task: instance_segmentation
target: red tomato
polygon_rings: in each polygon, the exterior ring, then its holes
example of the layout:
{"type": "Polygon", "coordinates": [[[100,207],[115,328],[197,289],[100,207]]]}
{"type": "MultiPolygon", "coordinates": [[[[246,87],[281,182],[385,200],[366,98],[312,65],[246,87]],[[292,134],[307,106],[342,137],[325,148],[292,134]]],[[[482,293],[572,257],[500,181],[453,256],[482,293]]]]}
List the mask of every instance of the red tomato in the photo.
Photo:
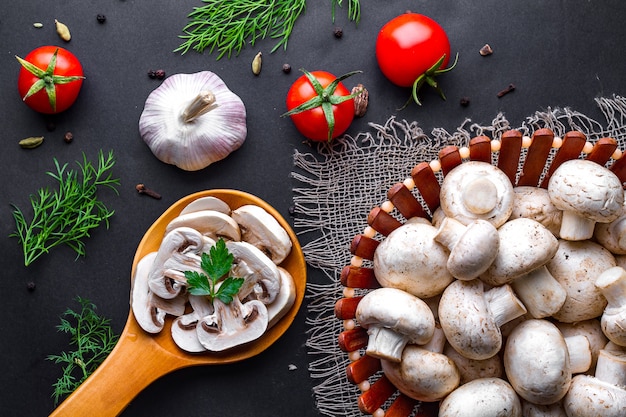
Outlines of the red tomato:
{"type": "MultiPolygon", "coordinates": [[[[338,78],[326,71],[314,71],[309,74],[319,83],[318,92],[309,79],[306,72],[294,82],[287,93],[286,102],[288,112],[284,115],[289,115],[299,132],[305,137],[314,141],[328,141],[341,135],[347,130],[354,118],[354,100],[349,90],[339,81],[334,90],[327,88],[338,78]],[[311,100],[314,107],[300,112],[294,111],[297,107],[311,100]],[[324,110],[324,106],[328,108],[329,115],[334,122],[334,127],[331,128],[324,110]],[[319,91],[319,87],[323,88],[324,92],[319,91]]],[[[339,78],[340,80],[355,73],[350,73],[339,78]]]]}
{"type": "Polygon", "coordinates": [[[450,57],[450,45],[447,35],[441,26],[429,17],[415,13],[405,13],[393,19],[383,26],[378,35],[376,43],[376,55],[378,64],[383,74],[393,83],[399,86],[406,87],[412,86],[422,74],[435,76],[437,72],[446,68],[450,57]],[[433,68],[437,63],[444,56],[442,63],[433,68]],[[427,73],[431,70],[431,75],[427,73]]]}
{"type": "Polygon", "coordinates": [[[75,101],[80,91],[83,80],[83,69],[78,59],[69,50],[54,46],[43,46],[33,50],[23,59],[17,57],[22,65],[18,78],[18,90],[25,103],[34,110],[41,113],[52,114],[59,113],[69,108],[75,101]],[[56,58],[56,63],[51,66],[51,62],[56,58]]]}

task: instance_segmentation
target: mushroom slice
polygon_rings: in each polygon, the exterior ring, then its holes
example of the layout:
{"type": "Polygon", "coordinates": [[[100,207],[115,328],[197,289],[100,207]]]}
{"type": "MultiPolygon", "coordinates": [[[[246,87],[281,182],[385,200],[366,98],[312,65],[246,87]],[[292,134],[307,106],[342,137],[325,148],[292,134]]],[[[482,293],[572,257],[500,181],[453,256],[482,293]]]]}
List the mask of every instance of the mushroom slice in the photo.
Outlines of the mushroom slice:
{"type": "Polygon", "coordinates": [[[279,264],[287,257],[291,250],[292,244],[290,237],[285,230],[273,216],[260,206],[254,205],[244,205],[234,210],[231,215],[233,219],[237,222],[241,230],[242,240],[250,243],[268,255],[275,264],[279,264]]]}
{"type": "Polygon", "coordinates": [[[262,302],[254,300],[243,303],[236,297],[227,305],[217,298],[213,300],[214,313],[204,317],[198,322],[196,329],[200,343],[209,351],[220,352],[255,340],[265,333],[268,325],[268,310],[262,302]]]}
{"type": "Polygon", "coordinates": [[[201,296],[189,295],[189,302],[192,308],[190,313],[177,317],[173,322],[171,328],[172,337],[177,346],[186,351],[192,353],[198,353],[206,351],[206,348],[200,343],[196,329],[198,321],[204,317],[214,313],[213,305],[209,301],[207,297],[201,296]]]}
{"type": "Polygon", "coordinates": [[[245,280],[239,291],[239,299],[251,298],[258,300],[266,304],[273,303],[280,291],[281,283],[281,278],[280,273],[276,265],[260,250],[251,244],[246,242],[236,242],[233,241],[225,243],[227,248],[234,258],[233,262],[232,275],[236,277],[244,278],[245,280]]]}
{"type": "Polygon", "coordinates": [[[178,227],[167,233],[160,245],[148,279],[151,291],[160,297],[167,299],[172,299],[179,295],[186,287],[185,271],[194,270],[201,272],[200,265],[200,256],[206,243],[202,235],[194,229],[187,227],[178,227]]]}
{"type": "Polygon", "coordinates": [[[183,227],[188,227],[197,230],[200,234],[208,236],[216,240],[221,237],[227,240],[237,241],[241,239],[241,234],[238,224],[228,215],[215,210],[202,210],[181,215],[173,219],[166,227],[166,234],[176,228],[183,227]]]}
{"type": "Polygon", "coordinates": [[[144,256],[137,264],[132,282],[131,297],[131,307],[136,320],[142,329],[149,333],[159,333],[163,328],[166,313],[153,305],[152,301],[153,295],[150,290],[148,284],[148,277],[153,263],[157,255],[157,252],[153,252],[144,256]]]}
{"type": "Polygon", "coordinates": [[[366,351],[368,355],[388,360],[394,362],[400,362],[404,348],[408,343],[425,344],[433,337],[435,330],[435,323],[433,314],[429,306],[421,299],[402,290],[391,288],[378,288],[367,293],[358,304],[355,317],[362,327],[367,329],[369,337],[366,351]]]}
{"type": "Polygon", "coordinates": [[[294,280],[290,273],[285,269],[281,267],[278,267],[281,279],[280,291],[274,301],[267,305],[269,321],[268,328],[271,327],[279,321],[289,310],[294,304],[296,296],[296,289],[294,280]]]}
{"type": "Polygon", "coordinates": [[[184,215],[189,213],[207,210],[212,210],[220,212],[227,215],[231,215],[231,209],[229,205],[225,202],[217,197],[211,196],[207,196],[196,199],[183,208],[179,215],[184,215]]]}

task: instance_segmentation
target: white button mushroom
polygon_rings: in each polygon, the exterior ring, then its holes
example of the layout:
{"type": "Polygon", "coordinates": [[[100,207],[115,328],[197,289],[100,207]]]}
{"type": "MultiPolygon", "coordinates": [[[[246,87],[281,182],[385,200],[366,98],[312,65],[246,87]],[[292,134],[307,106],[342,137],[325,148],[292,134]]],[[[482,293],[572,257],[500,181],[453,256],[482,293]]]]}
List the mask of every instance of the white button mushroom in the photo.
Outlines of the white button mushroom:
{"type": "Polygon", "coordinates": [[[446,268],[449,252],[444,246],[434,240],[438,229],[431,225],[418,221],[412,221],[404,224],[393,231],[378,245],[374,254],[373,267],[375,275],[381,286],[395,288],[403,290],[421,298],[428,298],[440,294],[454,278],[446,268]]]}
{"type": "Polygon", "coordinates": [[[558,238],[561,225],[562,215],[562,211],[555,207],[550,198],[547,189],[533,186],[518,186],[513,189],[515,195],[512,213],[509,219],[522,218],[528,218],[536,221],[540,223],[544,226],[558,238]]]}
{"type": "Polygon", "coordinates": [[[566,292],[562,287],[550,274],[545,265],[554,255],[558,249],[558,240],[546,227],[534,220],[527,218],[518,218],[510,220],[498,229],[499,239],[499,250],[493,263],[480,278],[485,282],[492,285],[510,284],[531,315],[536,318],[542,318],[550,316],[561,308],[566,298],[566,292]]]}
{"type": "Polygon", "coordinates": [[[487,270],[497,256],[499,244],[499,233],[493,224],[485,220],[477,219],[465,225],[457,220],[445,217],[442,221],[435,238],[435,240],[447,247],[450,251],[447,263],[447,269],[455,278],[463,280],[470,280],[478,277],[487,270]]]}
{"type": "Polygon", "coordinates": [[[609,223],[596,223],[594,233],[594,239],[613,254],[618,255],[626,255],[626,213],[623,212],[617,219],[609,223]]]}
{"type": "Polygon", "coordinates": [[[522,410],[522,415],[525,417],[567,417],[563,406],[562,401],[547,405],[542,405],[534,404],[521,398],[522,410]]]}
{"type": "Polygon", "coordinates": [[[440,201],[441,207],[446,216],[454,218],[465,224],[477,219],[482,219],[491,222],[496,228],[501,226],[511,216],[514,198],[513,187],[509,179],[504,172],[490,163],[475,161],[469,161],[459,165],[446,174],[442,183],[440,194],[440,201]]]}
{"type": "Polygon", "coordinates": [[[464,384],[473,380],[481,378],[500,378],[503,376],[504,372],[502,361],[499,355],[495,355],[489,358],[482,360],[475,360],[467,358],[454,349],[450,344],[446,344],[443,354],[452,360],[455,364],[460,374],[460,384],[464,384]]]}
{"type": "Polygon", "coordinates": [[[573,323],[565,323],[557,321],[553,321],[559,329],[564,337],[566,338],[578,335],[585,336],[588,340],[590,345],[592,356],[592,361],[588,372],[593,373],[595,369],[597,358],[600,350],[606,347],[607,342],[609,341],[602,331],[601,324],[599,319],[594,318],[573,323]]]}
{"type": "Polygon", "coordinates": [[[450,345],[460,353],[470,359],[483,360],[491,357],[497,354],[502,346],[501,325],[525,313],[525,309],[521,302],[517,299],[508,285],[494,288],[484,293],[482,280],[476,279],[469,281],[462,281],[458,280],[449,285],[443,293],[439,305],[438,313],[441,326],[450,345]]]}
{"type": "Polygon", "coordinates": [[[408,343],[423,344],[429,341],[433,336],[435,328],[435,321],[431,310],[424,301],[404,291],[393,288],[378,288],[367,293],[359,302],[356,312],[356,318],[360,325],[367,330],[369,337],[366,351],[368,355],[389,360],[395,362],[400,362],[403,350],[408,343]]]}
{"type": "Polygon", "coordinates": [[[571,381],[573,369],[577,371],[589,366],[591,361],[591,353],[587,339],[581,336],[575,340],[581,345],[568,345],[557,327],[552,323],[544,319],[529,319],[518,325],[511,333],[507,339],[504,351],[504,362],[505,372],[510,383],[520,396],[531,403],[543,405],[550,404],[560,401],[566,394],[571,381]],[[574,359],[582,359],[581,362],[573,362],[574,359]]]}
{"type": "MultiPolygon", "coordinates": [[[[399,391],[411,398],[421,401],[428,402],[440,401],[456,388],[460,382],[460,375],[455,363],[441,352],[442,344],[436,343],[422,346],[410,344],[405,346],[399,363],[381,359],[381,366],[385,375],[399,391]]],[[[442,330],[436,329],[433,338],[445,342],[445,340],[437,335],[442,330]]]]}
{"type": "Polygon", "coordinates": [[[601,324],[603,332],[609,340],[618,345],[622,346],[626,346],[626,270],[621,267],[616,266],[605,271],[599,276],[595,283],[607,300],[608,304],[605,308],[601,318],[601,324]]]}
{"type": "Polygon", "coordinates": [[[471,381],[457,388],[441,402],[438,417],[499,417],[503,416],[512,417],[522,417],[522,408],[520,400],[508,382],[498,378],[482,378],[471,381]]]}
{"type": "Polygon", "coordinates": [[[597,317],[602,314],[607,302],[595,284],[596,280],[601,273],[610,268],[616,266],[616,262],[612,254],[600,245],[589,240],[581,241],[572,241],[560,240],[557,252],[553,258],[546,265],[550,273],[561,285],[566,291],[567,295],[562,307],[552,317],[561,322],[572,323],[597,317]]]}
{"type": "Polygon", "coordinates": [[[626,413],[626,360],[626,352],[620,352],[601,350],[598,359],[595,377],[587,375],[578,375],[573,378],[568,392],[564,399],[564,407],[568,417],[583,416],[624,417],[626,413]]]}
{"type": "Polygon", "coordinates": [[[561,227],[559,234],[562,239],[571,240],[583,240],[592,238],[596,222],[606,223],[615,220],[622,212],[622,207],[624,203],[624,193],[621,181],[614,173],[605,167],[591,161],[576,159],[562,163],[554,172],[550,178],[548,185],[548,190],[551,200],[555,206],[563,211],[563,215],[561,227]]]}

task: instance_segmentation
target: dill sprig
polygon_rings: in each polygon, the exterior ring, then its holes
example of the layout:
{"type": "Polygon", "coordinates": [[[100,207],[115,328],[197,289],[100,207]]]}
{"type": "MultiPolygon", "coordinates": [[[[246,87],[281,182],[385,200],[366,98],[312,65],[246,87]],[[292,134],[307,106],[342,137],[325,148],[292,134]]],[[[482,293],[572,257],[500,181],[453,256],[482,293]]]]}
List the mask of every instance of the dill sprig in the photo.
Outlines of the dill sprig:
{"type": "Polygon", "coordinates": [[[119,338],[113,331],[110,325],[110,320],[99,316],[96,312],[96,307],[91,301],[77,296],[76,300],[81,306],[81,311],[77,312],[68,307],[61,318],[61,324],[56,326],[57,330],[70,335],[70,344],[77,348],[68,352],[63,352],[59,355],[50,355],[46,358],[57,364],[63,364],[62,375],[53,386],[54,390],[52,396],[57,406],[60,399],[72,393],[104,360],[113,349],[119,338]]]}
{"type": "Polygon", "coordinates": [[[108,209],[97,197],[97,192],[100,187],[107,187],[118,193],[116,188],[120,180],[113,178],[110,171],[116,162],[112,152],[105,156],[101,149],[98,154],[98,161],[96,165],[89,162],[83,152],[83,162],[76,161],[80,172],[66,168],[68,164],[60,165],[55,157],[54,162],[56,172],[46,172],[58,182],[58,189],[52,192],[47,188],[40,188],[36,195],[31,195],[30,200],[33,211],[33,218],[29,223],[20,209],[14,205],[13,215],[17,230],[9,235],[18,238],[23,250],[25,266],[27,266],[54,247],[65,244],[72,248],[78,256],[85,255],[85,245],[83,239],[90,236],[90,231],[104,222],[109,226],[109,219],[115,212],[108,209]]]}
{"type": "MultiPolygon", "coordinates": [[[[225,55],[229,58],[234,51],[237,56],[246,43],[254,45],[256,41],[268,37],[279,40],[270,52],[273,52],[282,46],[285,50],[297,18],[304,13],[306,8],[306,0],[202,0],[204,6],[194,8],[188,16],[189,22],[183,29],[183,34],[178,36],[184,41],[174,52],[186,53],[191,49],[201,52],[208,48],[211,54],[215,49],[219,52],[217,61],[225,55]]],[[[346,0],[348,4],[348,14],[350,19],[357,22],[360,18],[360,0],[346,0]]],[[[333,21],[335,17],[335,6],[341,7],[344,0],[331,0],[333,21]]]]}

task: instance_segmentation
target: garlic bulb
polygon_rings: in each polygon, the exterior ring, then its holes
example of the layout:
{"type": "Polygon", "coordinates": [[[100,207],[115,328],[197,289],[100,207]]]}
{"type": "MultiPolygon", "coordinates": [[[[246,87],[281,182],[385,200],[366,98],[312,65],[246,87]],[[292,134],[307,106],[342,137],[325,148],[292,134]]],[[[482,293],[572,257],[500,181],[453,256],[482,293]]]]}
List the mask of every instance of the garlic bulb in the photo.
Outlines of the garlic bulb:
{"type": "Polygon", "coordinates": [[[163,162],[175,165],[183,170],[192,171],[203,169],[212,163],[223,159],[242,145],[246,138],[247,132],[245,107],[241,99],[229,89],[219,76],[209,71],[190,74],[176,74],[166,78],[164,82],[148,96],[139,121],[139,130],[141,136],[156,157],[163,162]]]}

